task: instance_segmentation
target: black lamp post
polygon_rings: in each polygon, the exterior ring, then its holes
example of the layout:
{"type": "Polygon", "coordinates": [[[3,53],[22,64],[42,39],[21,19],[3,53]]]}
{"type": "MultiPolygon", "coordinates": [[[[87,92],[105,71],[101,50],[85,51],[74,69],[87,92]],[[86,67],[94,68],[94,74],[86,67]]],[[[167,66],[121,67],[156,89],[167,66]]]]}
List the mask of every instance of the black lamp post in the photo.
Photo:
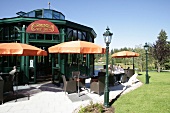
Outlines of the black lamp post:
{"type": "Polygon", "coordinates": [[[109,83],[108,78],[108,60],[109,48],[109,44],[111,43],[112,35],[114,34],[109,31],[110,30],[107,26],[106,31],[103,35],[105,43],[106,43],[106,69],[105,82],[104,97],[104,105],[105,107],[109,107],[109,91],[108,84],[109,84],[108,81],[109,83]]]}
{"type": "Polygon", "coordinates": [[[146,42],[144,46],[144,47],[146,55],[146,83],[144,84],[149,84],[149,80],[148,69],[148,52],[149,46],[146,42]]]}

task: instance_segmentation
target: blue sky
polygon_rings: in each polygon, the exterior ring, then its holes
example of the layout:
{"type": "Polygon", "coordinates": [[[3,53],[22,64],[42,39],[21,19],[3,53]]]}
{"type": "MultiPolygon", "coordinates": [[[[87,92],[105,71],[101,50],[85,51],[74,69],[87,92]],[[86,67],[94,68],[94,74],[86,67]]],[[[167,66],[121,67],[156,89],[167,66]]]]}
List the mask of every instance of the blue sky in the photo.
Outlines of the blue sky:
{"type": "MultiPolygon", "coordinates": [[[[110,47],[111,49],[118,48],[129,47],[134,48],[139,45],[144,45],[145,42],[154,43],[157,39],[158,34],[160,33],[161,29],[165,30],[169,37],[170,31],[170,0],[104,0],[47,0],[2,0],[0,10],[0,18],[4,18],[15,17],[17,12],[22,11],[26,12],[31,11],[35,9],[48,8],[48,2],[52,3],[51,4],[51,9],[53,9],[62,12],[65,16],[67,20],[81,24],[87,26],[92,27],[97,34],[97,37],[94,42],[104,47],[105,47],[104,39],[103,38],[103,34],[107,26],[109,26],[110,30],[113,34],[112,43],[111,41],[110,47]]],[[[168,40],[170,39],[168,36],[168,40]]]]}

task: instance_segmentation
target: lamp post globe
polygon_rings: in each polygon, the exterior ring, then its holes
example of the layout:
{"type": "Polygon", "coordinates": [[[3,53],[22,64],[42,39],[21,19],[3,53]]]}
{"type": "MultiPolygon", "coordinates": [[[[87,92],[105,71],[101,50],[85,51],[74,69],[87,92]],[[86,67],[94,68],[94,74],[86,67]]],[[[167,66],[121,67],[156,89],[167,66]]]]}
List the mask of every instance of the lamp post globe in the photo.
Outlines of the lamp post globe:
{"type": "Polygon", "coordinates": [[[149,46],[146,42],[144,46],[144,47],[146,55],[146,80],[145,84],[149,84],[149,80],[148,69],[148,52],[149,46]]]}
{"type": "Polygon", "coordinates": [[[110,107],[109,102],[109,89],[108,86],[109,84],[108,75],[109,77],[108,72],[108,60],[109,48],[109,44],[111,43],[112,35],[114,34],[109,31],[110,30],[108,26],[106,29],[106,33],[105,31],[103,35],[104,39],[104,40],[106,44],[106,69],[105,82],[104,97],[104,106],[106,107],[110,107]]]}

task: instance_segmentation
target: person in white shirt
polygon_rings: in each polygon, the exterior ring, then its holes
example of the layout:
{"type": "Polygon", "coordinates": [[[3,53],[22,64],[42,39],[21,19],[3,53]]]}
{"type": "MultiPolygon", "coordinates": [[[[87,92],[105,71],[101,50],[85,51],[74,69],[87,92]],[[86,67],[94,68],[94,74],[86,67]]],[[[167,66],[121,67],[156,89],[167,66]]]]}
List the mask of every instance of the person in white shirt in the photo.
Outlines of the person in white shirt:
{"type": "Polygon", "coordinates": [[[13,70],[10,71],[9,74],[12,75],[12,78],[11,78],[13,82],[15,76],[16,70],[17,72],[17,67],[15,66],[14,65],[13,70]]]}
{"type": "Polygon", "coordinates": [[[16,65],[15,67],[14,65],[13,70],[10,71],[9,74],[15,76],[15,73],[17,69],[16,70],[16,65]]]}

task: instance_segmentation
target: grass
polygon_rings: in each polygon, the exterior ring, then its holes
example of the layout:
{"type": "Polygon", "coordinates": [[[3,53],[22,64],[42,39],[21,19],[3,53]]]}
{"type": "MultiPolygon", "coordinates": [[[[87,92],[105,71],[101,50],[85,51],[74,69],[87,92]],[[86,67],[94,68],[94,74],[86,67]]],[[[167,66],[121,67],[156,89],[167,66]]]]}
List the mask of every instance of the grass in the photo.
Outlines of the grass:
{"type": "Polygon", "coordinates": [[[163,72],[159,73],[155,72],[149,72],[150,79],[150,83],[149,84],[145,84],[145,73],[140,73],[143,75],[138,76],[138,78],[142,83],[143,81],[144,85],[137,89],[131,92],[121,96],[113,105],[116,113],[170,113],[170,72],[163,72]]]}

